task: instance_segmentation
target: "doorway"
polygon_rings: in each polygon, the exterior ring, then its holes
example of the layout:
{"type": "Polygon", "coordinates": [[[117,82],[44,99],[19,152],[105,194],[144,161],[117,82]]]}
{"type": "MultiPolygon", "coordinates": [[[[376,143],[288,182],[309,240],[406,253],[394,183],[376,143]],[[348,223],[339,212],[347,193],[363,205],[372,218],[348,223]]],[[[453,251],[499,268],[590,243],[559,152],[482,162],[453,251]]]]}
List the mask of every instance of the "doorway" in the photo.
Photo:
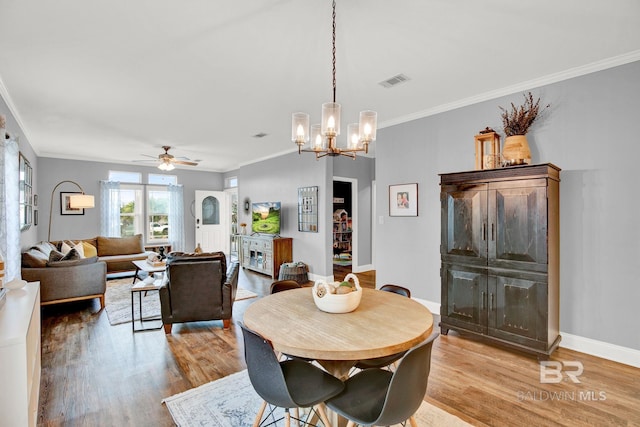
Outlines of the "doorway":
{"type": "Polygon", "coordinates": [[[356,222],[355,224],[357,202],[355,199],[353,189],[357,181],[353,179],[335,177],[333,183],[333,208],[332,219],[333,223],[332,232],[332,259],[334,280],[341,280],[347,274],[352,272],[356,253],[355,238],[356,222]]]}

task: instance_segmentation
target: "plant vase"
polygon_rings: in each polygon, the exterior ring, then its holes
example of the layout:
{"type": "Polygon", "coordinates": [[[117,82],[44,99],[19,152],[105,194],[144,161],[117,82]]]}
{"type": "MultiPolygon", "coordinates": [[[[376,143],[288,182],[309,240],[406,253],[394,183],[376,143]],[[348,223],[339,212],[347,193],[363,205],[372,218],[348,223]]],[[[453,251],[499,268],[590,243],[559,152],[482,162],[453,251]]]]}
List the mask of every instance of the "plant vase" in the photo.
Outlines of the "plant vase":
{"type": "Polygon", "coordinates": [[[531,154],[526,135],[513,135],[505,138],[502,154],[502,156],[505,166],[519,165],[531,163],[531,154]]]}

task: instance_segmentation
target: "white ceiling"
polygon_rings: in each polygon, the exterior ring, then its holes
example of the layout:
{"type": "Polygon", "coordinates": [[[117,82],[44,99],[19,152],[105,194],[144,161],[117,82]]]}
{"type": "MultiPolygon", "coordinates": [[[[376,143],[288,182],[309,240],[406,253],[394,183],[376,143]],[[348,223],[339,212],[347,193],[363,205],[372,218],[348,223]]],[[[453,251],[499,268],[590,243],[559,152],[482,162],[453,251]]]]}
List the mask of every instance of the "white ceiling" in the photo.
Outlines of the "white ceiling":
{"type": "MultiPolygon", "coordinates": [[[[249,0],[226,2],[207,0],[172,1],[168,0],[0,0],[0,91],[38,156],[127,163],[160,153],[162,144],[173,146],[172,154],[202,160],[197,170],[227,171],[257,160],[296,150],[290,139],[290,113],[306,110],[319,123],[321,103],[331,100],[331,0],[249,0]],[[268,136],[254,138],[263,131],[268,136]]],[[[343,105],[343,130],[365,109],[376,109],[382,127],[590,71],[640,59],[640,2],[636,0],[395,0],[337,0],[337,101],[343,105]],[[388,90],[379,83],[402,72],[412,80],[388,90]]]]}

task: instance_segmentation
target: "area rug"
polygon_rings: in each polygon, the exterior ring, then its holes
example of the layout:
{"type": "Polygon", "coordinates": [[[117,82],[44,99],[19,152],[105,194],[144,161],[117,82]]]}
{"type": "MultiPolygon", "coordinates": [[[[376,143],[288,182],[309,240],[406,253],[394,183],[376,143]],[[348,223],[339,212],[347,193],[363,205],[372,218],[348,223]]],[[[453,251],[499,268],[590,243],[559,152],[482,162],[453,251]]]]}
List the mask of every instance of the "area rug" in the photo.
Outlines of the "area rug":
{"type": "MultiPolygon", "coordinates": [[[[112,326],[121,324],[131,322],[131,289],[133,278],[126,278],[122,279],[108,280],[105,296],[105,307],[109,321],[112,326]]],[[[160,314],[160,303],[157,290],[145,293],[142,293],[142,314],[143,318],[158,317],[160,314]]],[[[242,288],[238,288],[235,301],[258,297],[255,293],[242,288]]],[[[136,294],[135,303],[135,313],[137,318],[139,314],[138,303],[138,298],[136,294]]]]}
{"type": "MultiPolygon", "coordinates": [[[[251,425],[263,400],[255,392],[251,384],[246,369],[239,372],[176,395],[163,399],[162,403],[166,404],[175,424],[180,427],[244,427],[251,425]]],[[[432,426],[465,427],[470,425],[462,420],[424,401],[415,416],[419,426],[432,426]]]]}

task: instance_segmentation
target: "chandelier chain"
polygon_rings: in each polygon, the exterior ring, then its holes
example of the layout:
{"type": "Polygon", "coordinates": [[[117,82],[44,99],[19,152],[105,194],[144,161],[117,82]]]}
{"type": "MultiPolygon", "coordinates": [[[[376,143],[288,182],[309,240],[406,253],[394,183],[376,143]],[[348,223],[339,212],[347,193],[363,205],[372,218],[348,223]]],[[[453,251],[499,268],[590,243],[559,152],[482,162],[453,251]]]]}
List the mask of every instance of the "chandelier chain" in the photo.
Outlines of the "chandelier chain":
{"type": "Polygon", "coordinates": [[[333,0],[333,8],[332,17],[333,21],[332,32],[332,75],[333,81],[332,79],[333,91],[333,102],[336,103],[336,2],[337,1],[333,0]]]}

